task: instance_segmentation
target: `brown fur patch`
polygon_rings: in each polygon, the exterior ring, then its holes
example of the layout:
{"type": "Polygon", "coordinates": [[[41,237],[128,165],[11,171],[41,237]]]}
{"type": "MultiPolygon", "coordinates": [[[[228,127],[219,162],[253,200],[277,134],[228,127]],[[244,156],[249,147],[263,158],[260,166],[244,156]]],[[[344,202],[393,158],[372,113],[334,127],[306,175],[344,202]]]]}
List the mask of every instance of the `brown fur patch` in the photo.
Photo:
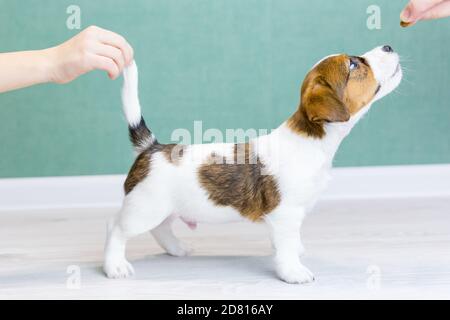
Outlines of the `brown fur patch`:
{"type": "Polygon", "coordinates": [[[264,166],[258,157],[256,157],[249,143],[243,144],[236,144],[234,148],[234,158],[231,164],[230,159],[226,159],[215,154],[211,155],[207,162],[200,166],[198,173],[199,180],[202,186],[209,194],[209,199],[219,206],[230,206],[239,211],[241,215],[253,221],[259,221],[267,214],[277,207],[280,202],[281,198],[275,179],[272,175],[265,175],[263,171],[264,166]]]}
{"type": "Polygon", "coordinates": [[[186,147],[185,145],[171,144],[160,144],[158,143],[153,145],[148,149],[139,154],[129,172],[126,180],[124,184],[125,195],[131,192],[137,184],[141,182],[144,178],[148,176],[150,172],[151,162],[152,158],[155,153],[162,152],[165,157],[167,161],[175,165],[179,164],[184,154],[186,147]]]}
{"type": "Polygon", "coordinates": [[[351,115],[354,115],[370,102],[373,98],[377,90],[378,84],[376,80],[373,72],[371,68],[365,63],[361,60],[357,69],[350,73],[344,92],[343,99],[344,104],[346,105],[351,115]]]}
{"type": "Polygon", "coordinates": [[[331,122],[343,122],[348,121],[350,117],[356,113],[372,99],[376,91],[378,84],[370,67],[366,64],[364,59],[355,57],[351,58],[358,60],[358,67],[352,71],[349,70],[350,58],[346,55],[338,55],[326,59],[320,63],[312,70],[306,76],[301,89],[301,100],[300,105],[296,113],[288,119],[287,124],[290,129],[297,133],[318,138],[322,138],[325,134],[324,123],[331,122]]]}
{"type": "Polygon", "coordinates": [[[161,151],[163,152],[167,160],[171,163],[175,165],[178,165],[183,157],[186,149],[186,145],[176,144],[167,144],[169,145],[164,145],[161,151]]]}
{"type": "Polygon", "coordinates": [[[147,150],[139,154],[130,170],[125,182],[124,185],[125,195],[131,192],[137,184],[141,181],[148,175],[150,169],[151,151],[147,150]]]}

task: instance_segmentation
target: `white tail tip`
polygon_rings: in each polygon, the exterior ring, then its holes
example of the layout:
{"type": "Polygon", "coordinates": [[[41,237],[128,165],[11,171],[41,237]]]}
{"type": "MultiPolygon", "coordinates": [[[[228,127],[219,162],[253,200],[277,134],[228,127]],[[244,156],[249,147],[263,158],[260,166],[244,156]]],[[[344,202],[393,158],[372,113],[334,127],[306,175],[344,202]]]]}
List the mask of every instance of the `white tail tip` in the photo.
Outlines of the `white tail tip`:
{"type": "Polygon", "coordinates": [[[123,73],[124,81],[122,91],[122,97],[123,111],[128,122],[129,126],[135,126],[139,124],[141,119],[141,109],[139,101],[138,92],[138,71],[137,66],[134,60],[131,64],[124,69],[123,73]]]}

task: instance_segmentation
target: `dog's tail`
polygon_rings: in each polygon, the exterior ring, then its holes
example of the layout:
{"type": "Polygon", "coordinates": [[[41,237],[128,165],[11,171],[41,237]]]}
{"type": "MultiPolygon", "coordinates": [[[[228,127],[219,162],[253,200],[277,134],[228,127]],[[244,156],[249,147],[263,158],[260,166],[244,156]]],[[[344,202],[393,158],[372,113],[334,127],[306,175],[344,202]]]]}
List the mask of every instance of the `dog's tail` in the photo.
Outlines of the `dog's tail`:
{"type": "Polygon", "coordinates": [[[147,127],[141,113],[141,108],[138,95],[138,70],[135,62],[133,61],[129,66],[124,69],[123,73],[124,81],[122,91],[122,97],[123,111],[127,120],[129,129],[129,137],[137,153],[140,153],[154,145],[157,141],[151,130],[147,127]]]}

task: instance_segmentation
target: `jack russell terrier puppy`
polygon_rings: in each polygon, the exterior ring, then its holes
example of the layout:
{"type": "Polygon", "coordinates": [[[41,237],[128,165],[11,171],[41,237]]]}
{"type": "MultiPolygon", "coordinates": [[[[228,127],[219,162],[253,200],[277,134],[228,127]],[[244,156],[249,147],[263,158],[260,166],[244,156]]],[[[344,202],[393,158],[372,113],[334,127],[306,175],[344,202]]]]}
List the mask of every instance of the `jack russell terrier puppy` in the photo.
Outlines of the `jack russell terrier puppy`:
{"type": "Polygon", "coordinates": [[[376,100],[388,94],[398,86],[403,76],[398,55],[387,45],[372,50],[361,56],[333,55],[320,60],[310,71],[303,82],[299,107],[293,115],[271,133],[241,144],[218,143],[190,145],[160,144],[144,122],[138,97],[138,71],[134,62],[124,70],[124,83],[122,92],[123,108],[129,127],[129,135],[138,155],[124,183],[125,196],[121,210],[108,226],[108,233],[105,250],[104,271],[109,278],[127,278],[135,272],[125,256],[126,241],[132,237],[150,230],[155,239],[170,255],[181,256],[188,254],[188,249],[172,234],[171,225],[174,219],[179,218],[193,228],[199,223],[217,223],[248,220],[256,222],[264,221],[270,226],[275,255],[276,270],[279,277],[289,283],[307,283],[314,280],[313,274],[299,261],[303,248],[300,237],[300,228],[303,220],[328,182],[333,158],[341,142],[376,100]]]}

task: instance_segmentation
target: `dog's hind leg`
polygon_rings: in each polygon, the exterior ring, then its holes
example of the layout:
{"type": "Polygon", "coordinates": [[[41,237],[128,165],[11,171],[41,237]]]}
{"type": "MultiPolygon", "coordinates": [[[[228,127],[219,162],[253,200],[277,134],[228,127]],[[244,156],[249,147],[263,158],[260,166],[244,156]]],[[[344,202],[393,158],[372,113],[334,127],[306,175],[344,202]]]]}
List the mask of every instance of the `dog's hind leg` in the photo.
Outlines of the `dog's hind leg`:
{"type": "MultiPolygon", "coordinates": [[[[126,278],[134,274],[134,270],[131,264],[127,261],[125,257],[126,243],[128,239],[123,229],[117,221],[113,220],[108,224],[107,237],[104,254],[104,260],[103,269],[105,273],[108,278],[126,278]]],[[[118,220],[121,213],[119,213],[118,220]]]]}
{"type": "Polygon", "coordinates": [[[127,240],[137,235],[153,229],[162,223],[170,214],[171,210],[163,204],[166,202],[156,201],[157,194],[154,202],[149,196],[136,190],[126,197],[122,208],[116,217],[108,226],[108,233],[105,248],[105,252],[103,269],[108,278],[126,278],[134,274],[134,270],[130,263],[126,260],[125,253],[127,240]],[[142,196],[145,201],[139,201],[142,196]],[[159,205],[150,205],[155,203],[159,205]]]}
{"type": "Polygon", "coordinates": [[[172,224],[175,218],[173,215],[165,219],[161,224],[151,231],[151,233],[160,246],[170,255],[179,257],[188,255],[191,251],[187,246],[178,239],[176,237],[173,232],[172,228],[172,224]]]}

